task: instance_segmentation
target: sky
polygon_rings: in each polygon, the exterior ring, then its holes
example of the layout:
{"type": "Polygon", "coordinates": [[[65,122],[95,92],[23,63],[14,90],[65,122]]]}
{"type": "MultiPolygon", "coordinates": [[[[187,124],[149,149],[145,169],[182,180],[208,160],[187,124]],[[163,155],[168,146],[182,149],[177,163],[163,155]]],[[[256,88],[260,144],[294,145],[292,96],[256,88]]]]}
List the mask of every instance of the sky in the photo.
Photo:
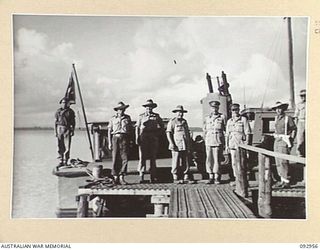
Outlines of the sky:
{"type": "MultiPolygon", "coordinates": [[[[14,87],[14,111],[15,127],[53,126],[55,112],[59,106],[59,101],[64,95],[74,62],[76,68],[88,121],[108,121],[114,113],[113,107],[120,101],[130,105],[126,112],[136,121],[139,114],[144,112],[142,105],[150,98],[159,105],[154,111],[165,117],[173,117],[172,110],[179,104],[189,111],[185,116],[190,126],[202,126],[202,109],[200,101],[208,92],[206,73],[211,75],[215,93],[217,91],[216,76],[221,76],[221,70],[227,74],[233,101],[249,107],[271,106],[277,101],[289,102],[289,71],[287,22],[281,17],[168,17],[136,16],[68,16],[44,15],[13,15],[14,87]]],[[[308,18],[296,17],[292,20],[294,59],[295,97],[299,102],[299,90],[306,88],[308,18]]],[[[77,123],[83,127],[84,123],[78,94],[77,104],[70,106],[76,111],[77,123]]]]}

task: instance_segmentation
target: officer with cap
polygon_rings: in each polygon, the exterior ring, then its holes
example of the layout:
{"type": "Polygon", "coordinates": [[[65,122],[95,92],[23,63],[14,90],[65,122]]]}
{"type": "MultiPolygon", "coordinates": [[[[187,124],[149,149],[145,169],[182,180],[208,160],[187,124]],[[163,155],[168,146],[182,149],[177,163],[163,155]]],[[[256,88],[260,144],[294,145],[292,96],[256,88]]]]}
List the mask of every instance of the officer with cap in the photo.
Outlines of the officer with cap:
{"type": "Polygon", "coordinates": [[[115,184],[125,185],[128,183],[123,179],[127,171],[128,163],[129,139],[129,134],[133,128],[131,119],[129,115],[125,114],[125,110],[130,106],[126,105],[122,102],[119,102],[117,106],[113,109],[117,112],[111,119],[108,125],[108,146],[111,151],[112,149],[112,160],[113,158],[112,167],[112,174],[114,178],[115,184]],[[120,166],[118,163],[118,156],[121,161],[120,166]]]}
{"type": "Polygon", "coordinates": [[[178,105],[172,112],[176,114],[176,117],[170,119],[168,123],[166,132],[169,143],[169,148],[172,152],[172,167],[171,171],[173,178],[174,183],[180,183],[189,182],[189,177],[188,173],[189,169],[189,161],[188,154],[190,151],[191,141],[189,129],[187,122],[183,117],[187,110],[184,109],[182,105],[178,105]],[[183,180],[179,181],[178,178],[178,173],[180,169],[183,174],[183,180]]]}
{"type": "MultiPolygon", "coordinates": [[[[292,117],[284,113],[288,107],[288,103],[276,102],[277,103],[271,108],[276,111],[275,123],[274,144],[274,151],[285,154],[289,154],[292,147],[292,142],[295,137],[296,133],[296,126],[294,122],[292,117]]],[[[280,158],[275,157],[278,175],[280,176],[281,182],[274,185],[282,188],[286,188],[290,187],[289,172],[289,162],[280,158]]]]}
{"type": "Polygon", "coordinates": [[[156,160],[159,144],[159,137],[160,133],[164,130],[163,122],[159,114],[153,112],[153,109],[157,107],[157,104],[153,102],[150,98],[146,103],[142,105],[145,109],[144,113],[140,114],[136,126],[136,143],[139,147],[139,162],[138,169],[141,183],[145,182],[144,176],[146,169],[146,160],[150,158],[150,168],[151,182],[157,182],[156,173],[156,160]]]}
{"type": "Polygon", "coordinates": [[[232,165],[233,173],[236,178],[236,193],[243,197],[247,196],[245,192],[245,188],[247,184],[245,164],[241,164],[243,160],[246,156],[245,154],[241,155],[240,154],[242,151],[239,150],[239,144],[249,144],[249,134],[251,134],[251,129],[248,121],[246,117],[240,115],[240,105],[236,103],[231,105],[231,109],[232,117],[227,121],[226,130],[226,150],[230,152],[232,165]]]}
{"type": "Polygon", "coordinates": [[[220,184],[220,168],[221,156],[224,145],[225,144],[224,139],[224,132],[226,124],[226,119],[224,115],[219,112],[220,102],[216,101],[210,101],[209,104],[211,108],[211,113],[205,117],[204,122],[204,133],[206,148],[206,170],[209,175],[208,185],[213,183],[220,184]]]}
{"type": "Polygon", "coordinates": [[[306,106],[306,90],[304,89],[300,91],[301,102],[299,102],[296,106],[295,115],[294,115],[297,126],[297,155],[303,157],[305,157],[305,126],[306,106]]]}
{"type": "Polygon", "coordinates": [[[74,134],[75,124],[75,115],[74,111],[70,108],[70,102],[68,98],[65,97],[60,100],[61,107],[56,111],[55,116],[55,136],[57,137],[58,141],[58,159],[60,159],[60,161],[57,167],[57,171],[61,166],[67,165],[70,155],[71,139],[74,134]]]}

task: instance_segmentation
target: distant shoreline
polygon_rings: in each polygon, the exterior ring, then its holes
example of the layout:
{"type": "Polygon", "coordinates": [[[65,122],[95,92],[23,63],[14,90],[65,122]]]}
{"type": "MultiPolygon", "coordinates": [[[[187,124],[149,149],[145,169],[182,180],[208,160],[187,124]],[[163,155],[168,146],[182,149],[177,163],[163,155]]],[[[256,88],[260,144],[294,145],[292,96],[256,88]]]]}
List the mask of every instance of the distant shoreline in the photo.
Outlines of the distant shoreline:
{"type": "MultiPolygon", "coordinates": [[[[14,130],[54,130],[54,128],[52,127],[15,127],[14,130]]],[[[76,130],[85,130],[85,128],[76,128],[76,130]]]]}

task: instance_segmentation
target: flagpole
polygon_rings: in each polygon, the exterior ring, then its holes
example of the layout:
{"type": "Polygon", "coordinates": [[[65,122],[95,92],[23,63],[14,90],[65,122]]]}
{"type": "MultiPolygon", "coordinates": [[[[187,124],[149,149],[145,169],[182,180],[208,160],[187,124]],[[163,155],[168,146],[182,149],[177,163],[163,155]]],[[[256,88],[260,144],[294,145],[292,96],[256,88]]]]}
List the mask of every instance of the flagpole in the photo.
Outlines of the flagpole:
{"type": "Polygon", "coordinates": [[[77,84],[79,95],[81,103],[83,113],[84,117],[85,124],[90,146],[90,148],[92,159],[94,159],[94,155],[91,139],[89,131],[87,119],[86,115],[83,101],[82,97],[79,83],[75,67],[75,64],[72,64],[73,70],[77,84]]]}

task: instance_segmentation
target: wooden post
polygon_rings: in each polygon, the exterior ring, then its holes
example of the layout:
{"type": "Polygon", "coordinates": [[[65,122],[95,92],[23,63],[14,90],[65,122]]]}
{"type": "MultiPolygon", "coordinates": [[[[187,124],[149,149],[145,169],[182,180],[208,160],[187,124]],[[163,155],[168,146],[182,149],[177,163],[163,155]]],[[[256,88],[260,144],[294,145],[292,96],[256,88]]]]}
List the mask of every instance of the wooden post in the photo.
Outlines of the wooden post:
{"type": "Polygon", "coordinates": [[[266,218],[270,218],[272,214],[271,203],[271,196],[272,192],[271,187],[271,174],[270,157],[264,155],[260,153],[259,152],[258,158],[259,156],[259,184],[258,205],[258,212],[260,216],[266,218]]]}
{"type": "Polygon", "coordinates": [[[88,195],[79,195],[78,197],[79,201],[78,199],[77,217],[80,218],[84,217],[88,217],[88,210],[89,204],[88,199],[88,195]]]}
{"type": "Polygon", "coordinates": [[[93,126],[93,133],[94,137],[93,135],[94,149],[94,159],[97,163],[97,161],[101,161],[100,154],[100,134],[99,127],[93,126]]]}
{"type": "Polygon", "coordinates": [[[236,190],[237,194],[243,197],[248,197],[248,183],[247,176],[246,157],[246,150],[239,148],[236,153],[238,154],[238,164],[237,162],[238,167],[236,179],[236,190]]]}
{"type": "Polygon", "coordinates": [[[168,217],[168,211],[169,211],[168,207],[170,202],[170,198],[166,195],[153,195],[151,198],[151,203],[154,204],[154,214],[148,215],[146,216],[149,217],[168,217]]]}

